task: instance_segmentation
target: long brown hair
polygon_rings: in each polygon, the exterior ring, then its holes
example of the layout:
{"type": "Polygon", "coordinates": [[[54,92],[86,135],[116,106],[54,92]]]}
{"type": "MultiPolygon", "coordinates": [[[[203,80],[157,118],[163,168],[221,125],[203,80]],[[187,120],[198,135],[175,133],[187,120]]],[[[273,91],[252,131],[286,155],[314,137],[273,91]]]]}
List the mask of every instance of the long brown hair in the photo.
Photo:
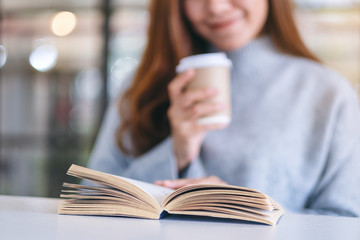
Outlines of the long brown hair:
{"type": "MultiPolygon", "coordinates": [[[[194,32],[190,24],[184,15],[182,0],[152,0],[149,7],[150,17],[150,22],[148,30],[148,41],[140,64],[135,74],[131,85],[121,98],[119,105],[119,110],[121,117],[121,123],[116,133],[117,144],[124,153],[131,155],[138,156],[148,151],[164,139],[171,133],[167,113],[169,106],[169,98],[167,90],[168,83],[175,77],[175,68],[181,58],[206,51],[206,41],[194,32]],[[126,143],[125,139],[131,141],[126,143]]],[[[269,0],[269,11],[268,18],[263,31],[269,34],[277,47],[285,53],[318,61],[316,57],[307,49],[300,37],[293,18],[293,4],[291,0],[269,0]]]]}

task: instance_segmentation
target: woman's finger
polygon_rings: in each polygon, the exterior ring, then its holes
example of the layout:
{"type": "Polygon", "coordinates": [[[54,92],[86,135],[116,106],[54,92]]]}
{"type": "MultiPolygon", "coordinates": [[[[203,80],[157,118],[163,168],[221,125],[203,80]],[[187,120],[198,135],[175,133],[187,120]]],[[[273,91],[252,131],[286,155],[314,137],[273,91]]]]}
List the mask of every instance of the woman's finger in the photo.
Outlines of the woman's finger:
{"type": "Polygon", "coordinates": [[[229,125],[226,123],[223,123],[219,124],[196,124],[193,130],[193,132],[198,133],[203,132],[207,132],[217,130],[223,129],[227,127],[229,125]]]}
{"type": "Polygon", "coordinates": [[[183,108],[187,108],[198,102],[207,100],[208,99],[217,95],[218,93],[218,89],[214,88],[205,88],[201,89],[194,89],[188,90],[184,93],[179,102],[181,102],[181,107],[183,108]]]}
{"type": "Polygon", "coordinates": [[[168,85],[168,89],[170,100],[173,101],[177,99],[182,93],[183,90],[186,86],[193,78],[195,74],[195,71],[191,69],[183,73],[181,73],[174,78],[168,85]]]}
{"type": "Polygon", "coordinates": [[[194,183],[195,179],[185,178],[183,179],[170,180],[156,181],[155,184],[163,186],[168,188],[177,189],[194,183]]]}
{"type": "Polygon", "coordinates": [[[199,103],[195,105],[187,110],[186,111],[186,118],[193,121],[198,119],[199,118],[206,116],[212,115],[226,109],[227,107],[226,105],[222,103],[210,102],[202,102],[204,103],[199,103]]]}
{"type": "Polygon", "coordinates": [[[199,178],[195,178],[197,179],[192,178],[188,178],[172,180],[156,181],[155,184],[170,188],[175,189],[194,184],[227,184],[219,178],[215,176],[209,176],[211,177],[199,178]]]}

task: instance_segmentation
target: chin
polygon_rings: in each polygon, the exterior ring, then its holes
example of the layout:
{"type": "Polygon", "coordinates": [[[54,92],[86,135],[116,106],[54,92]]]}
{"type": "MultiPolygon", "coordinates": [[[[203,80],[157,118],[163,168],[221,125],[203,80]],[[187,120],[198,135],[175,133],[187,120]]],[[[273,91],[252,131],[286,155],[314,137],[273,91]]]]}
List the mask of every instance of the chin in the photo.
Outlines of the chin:
{"type": "Polygon", "coordinates": [[[244,42],[223,42],[219,44],[215,44],[218,48],[224,51],[230,51],[238,49],[244,46],[248,41],[244,42]]]}
{"type": "Polygon", "coordinates": [[[224,51],[230,51],[235,50],[241,48],[247,44],[252,40],[251,38],[247,39],[242,38],[242,39],[237,38],[235,39],[229,39],[221,41],[217,42],[219,43],[214,43],[214,45],[218,47],[220,49],[224,51]]]}

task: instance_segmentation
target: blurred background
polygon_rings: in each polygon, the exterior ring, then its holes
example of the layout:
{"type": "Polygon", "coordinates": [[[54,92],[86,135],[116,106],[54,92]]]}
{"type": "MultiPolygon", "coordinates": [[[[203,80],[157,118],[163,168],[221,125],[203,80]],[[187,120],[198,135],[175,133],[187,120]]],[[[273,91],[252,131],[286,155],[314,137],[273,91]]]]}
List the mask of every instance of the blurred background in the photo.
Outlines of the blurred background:
{"type": "MultiPolygon", "coordinates": [[[[136,67],[146,41],[146,32],[148,20],[147,6],[149,0],[89,0],[85,1],[65,0],[0,0],[0,194],[54,197],[58,197],[67,169],[73,162],[85,166],[107,105],[114,97],[125,76],[136,67]]],[[[312,51],[325,63],[345,76],[360,94],[360,0],[296,0],[296,18],[303,38],[312,51]]]]}

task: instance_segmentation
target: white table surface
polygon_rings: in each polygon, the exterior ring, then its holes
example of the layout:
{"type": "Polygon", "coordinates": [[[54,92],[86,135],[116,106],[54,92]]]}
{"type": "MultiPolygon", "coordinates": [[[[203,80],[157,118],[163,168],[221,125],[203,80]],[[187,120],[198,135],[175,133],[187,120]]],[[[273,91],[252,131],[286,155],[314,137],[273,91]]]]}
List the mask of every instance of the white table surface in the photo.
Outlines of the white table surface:
{"type": "Polygon", "coordinates": [[[194,239],[204,239],[208,240],[215,239],[223,240],[236,239],[271,240],[275,239],[294,240],[323,240],[360,240],[360,218],[332,217],[327,216],[301,215],[286,213],[275,227],[238,221],[178,216],[168,216],[160,220],[149,220],[129,218],[112,217],[57,215],[57,206],[59,199],[27,197],[0,196],[0,240],[32,239],[64,239],[69,240],[74,239],[78,240],[83,239],[89,240],[94,239],[98,240],[113,239],[121,240],[126,239],[144,239],[148,240],[175,239],[183,240],[194,239]]]}

